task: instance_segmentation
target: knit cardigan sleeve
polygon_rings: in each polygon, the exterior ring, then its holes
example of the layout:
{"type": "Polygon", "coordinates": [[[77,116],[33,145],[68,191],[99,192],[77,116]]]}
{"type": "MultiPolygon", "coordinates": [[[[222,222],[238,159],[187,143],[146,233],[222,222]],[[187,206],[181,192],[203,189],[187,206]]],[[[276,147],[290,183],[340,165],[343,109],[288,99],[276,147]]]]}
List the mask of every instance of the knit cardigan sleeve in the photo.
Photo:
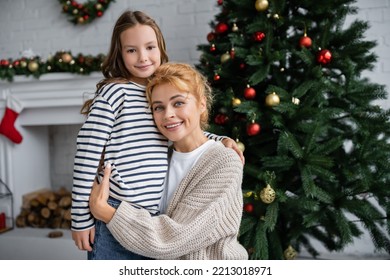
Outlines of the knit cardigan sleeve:
{"type": "Polygon", "coordinates": [[[134,252],[151,258],[162,259],[175,259],[187,254],[203,249],[229,236],[236,236],[239,227],[242,213],[242,195],[241,191],[242,175],[242,163],[238,156],[233,150],[226,148],[221,144],[217,144],[217,148],[212,148],[206,151],[202,157],[181,183],[176,191],[167,211],[167,215],[152,216],[144,209],[137,208],[126,202],[121,203],[114,216],[107,226],[115,238],[127,249],[134,252]]]}

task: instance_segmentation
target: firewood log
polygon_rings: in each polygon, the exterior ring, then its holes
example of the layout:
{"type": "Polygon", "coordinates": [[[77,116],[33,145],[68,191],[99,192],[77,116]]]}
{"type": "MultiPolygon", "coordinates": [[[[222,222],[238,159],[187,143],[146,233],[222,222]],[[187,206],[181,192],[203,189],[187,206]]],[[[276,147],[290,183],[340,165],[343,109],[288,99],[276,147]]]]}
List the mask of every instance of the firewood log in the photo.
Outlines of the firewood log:
{"type": "Polygon", "coordinates": [[[51,216],[51,212],[49,208],[45,207],[43,207],[40,211],[41,216],[45,219],[47,219],[51,216]]]}

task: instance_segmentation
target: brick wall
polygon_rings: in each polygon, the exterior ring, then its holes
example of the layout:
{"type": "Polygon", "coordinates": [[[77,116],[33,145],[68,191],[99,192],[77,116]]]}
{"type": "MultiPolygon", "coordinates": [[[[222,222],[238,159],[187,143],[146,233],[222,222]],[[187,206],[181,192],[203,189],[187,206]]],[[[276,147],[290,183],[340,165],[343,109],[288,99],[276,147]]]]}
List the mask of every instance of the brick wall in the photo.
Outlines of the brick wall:
{"type": "MultiPolygon", "coordinates": [[[[66,15],[61,13],[62,8],[59,2],[55,0],[0,0],[0,58],[19,58],[24,50],[31,50],[44,59],[59,50],[70,50],[74,54],[81,53],[94,55],[107,52],[112,28],[117,17],[127,8],[144,11],[154,18],[160,26],[166,39],[168,52],[171,60],[188,62],[193,64],[198,62],[200,53],[196,49],[197,44],[206,43],[206,35],[210,30],[209,23],[219,10],[214,0],[118,0],[112,4],[103,17],[90,24],[83,26],[75,26],[67,21],[66,15]]],[[[359,9],[359,14],[349,17],[347,22],[356,17],[369,21],[371,26],[366,38],[376,40],[379,45],[373,50],[379,57],[378,62],[374,70],[364,74],[375,82],[386,85],[390,90],[390,0],[357,0],[356,5],[359,9]]],[[[382,105],[389,109],[390,101],[382,101],[382,105]]]]}

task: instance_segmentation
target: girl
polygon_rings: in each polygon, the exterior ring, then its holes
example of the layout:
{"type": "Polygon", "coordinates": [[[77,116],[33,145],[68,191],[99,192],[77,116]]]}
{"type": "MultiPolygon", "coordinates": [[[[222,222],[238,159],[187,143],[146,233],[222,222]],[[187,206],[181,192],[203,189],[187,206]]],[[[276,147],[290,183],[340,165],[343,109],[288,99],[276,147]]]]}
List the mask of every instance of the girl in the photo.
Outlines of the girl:
{"type": "Polygon", "coordinates": [[[166,259],[248,259],[247,251],[237,241],[243,206],[241,186],[243,170],[243,165],[238,155],[231,149],[225,148],[221,143],[208,139],[203,132],[207,124],[209,110],[211,103],[211,93],[204,77],[189,65],[166,63],[158,69],[147,87],[147,97],[152,109],[154,120],[160,132],[172,142],[168,175],[164,185],[163,197],[160,207],[164,214],[153,216],[145,209],[141,209],[132,203],[122,202],[117,209],[108,205],[110,166],[105,168],[103,180],[101,186],[95,184],[91,193],[90,208],[95,217],[105,222],[113,235],[127,249],[151,258],[166,259]]]}
{"type": "MultiPolygon", "coordinates": [[[[121,201],[128,201],[148,211],[152,215],[159,214],[159,204],[163,190],[163,184],[167,170],[167,139],[159,133],[155,126],[145,95],[145,87],[148,79],[160,65],[168,61],[164,39],[158,25],[147,15],[139,11],[126,11],[118,19],[114,27],[112,35],[110,49],[102,68],[104,79],[97,84],[96,97],[92,100],[86,102],[82,111],[89,115],[77,136],[77,150],[74,163],[74,173],[72,195],[72,237],[78,249],[88,251],[88,259],[145,259],[125,249],[115,240],[107,229],[106,225],[92,216],[88,204],[90,193],[99,166],[103,161],[112,163],[112,172],[110,182],[110,197],[109,202],[113,207],[117,207],[121,201]]],[[[233,145],[236,150],[235,143],[232,139],[226,139],[225,145],[233,145]]]]}

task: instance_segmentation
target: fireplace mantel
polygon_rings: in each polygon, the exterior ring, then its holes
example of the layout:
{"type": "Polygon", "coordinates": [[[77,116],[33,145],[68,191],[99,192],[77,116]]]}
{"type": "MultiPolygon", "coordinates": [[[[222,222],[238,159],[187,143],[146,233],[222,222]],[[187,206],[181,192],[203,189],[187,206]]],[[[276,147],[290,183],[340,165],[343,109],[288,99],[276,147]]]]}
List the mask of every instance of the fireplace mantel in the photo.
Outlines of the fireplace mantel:
{"type": "Polygon", "coordinates": [[[53,73],[42,75],[39,79],[32,77],[15,77],[14,82],[0,82],[0,112],[4,109],[7,96],[10,94],[19,99],[23,106],[23,110],[20,115],[17,123],[22,126],[41,125],[74,124],[83,122],[83,117],[80,113],[80,109],[84,101],[93,96],[97,82],[102,78],[101,74],[96,72],[86,76],[67,73],[53,73]]]}

